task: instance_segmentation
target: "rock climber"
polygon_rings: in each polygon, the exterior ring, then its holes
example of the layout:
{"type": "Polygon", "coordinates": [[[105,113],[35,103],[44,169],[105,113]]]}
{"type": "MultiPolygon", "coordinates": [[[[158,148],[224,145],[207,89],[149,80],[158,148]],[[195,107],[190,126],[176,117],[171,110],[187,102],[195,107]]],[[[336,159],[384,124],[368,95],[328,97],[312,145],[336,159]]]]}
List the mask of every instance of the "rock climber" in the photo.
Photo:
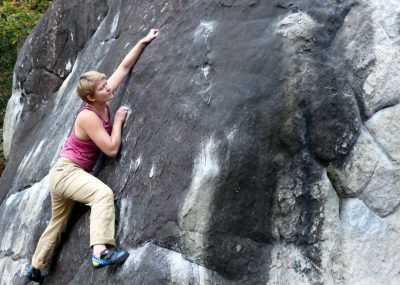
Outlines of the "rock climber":
{"type": "Polygon", "coordinates": [[[132,68],[145,46],[159,35],[158,29],[151,29],[149,33],[136,44],[125,57],[112,75],[108,79],[105,74],[94,71],[85,72],[81,75],[76,88],[77,94],[84,102],[79,110],[71,132],[62,148],[59,159],[49,173],[49,179],[52,215],[49,223],[39,240],[30,265],[26,272],[26,278],[30,281],[42,283],[44,279],[40,271],[47,267],[60,240],[61,234],[65,231],[73,206],[76,201],[91,207],[90,220],[90,245],[92,249],[92,256],[91,261],[94,268],[101,268],[108,265],[122,264],[130,254],[125,250],[117,249],[115,242],[115,214],[113,192],[108,186],[95,177],[91,173],[101,151],[109,157],[116,157],[121,144],[121,133],[122,127],[127,115],[128,109],[125,105],[118,109],[113,120],[110,111],[110,106],[114,92],[132,68]]]}

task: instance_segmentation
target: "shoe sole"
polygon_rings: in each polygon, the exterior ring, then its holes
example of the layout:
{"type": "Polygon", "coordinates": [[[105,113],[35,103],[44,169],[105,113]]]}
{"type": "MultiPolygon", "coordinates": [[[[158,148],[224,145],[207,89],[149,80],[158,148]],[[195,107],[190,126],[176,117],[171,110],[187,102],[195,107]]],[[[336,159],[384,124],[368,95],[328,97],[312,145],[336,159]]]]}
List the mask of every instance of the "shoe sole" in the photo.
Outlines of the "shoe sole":
{"type": "Polygon", "coordinates": [[[124,262],[125,262],[128,257],[129,257],[129,253],[126,252],[126,254],[122,255],[118,260],[112,263],[106,264],[102,264],[97,262],[92,259],[92,266],[95,268],[93,269],[98,269],[106,267],[106,266],[119,265],[124,262]]]}

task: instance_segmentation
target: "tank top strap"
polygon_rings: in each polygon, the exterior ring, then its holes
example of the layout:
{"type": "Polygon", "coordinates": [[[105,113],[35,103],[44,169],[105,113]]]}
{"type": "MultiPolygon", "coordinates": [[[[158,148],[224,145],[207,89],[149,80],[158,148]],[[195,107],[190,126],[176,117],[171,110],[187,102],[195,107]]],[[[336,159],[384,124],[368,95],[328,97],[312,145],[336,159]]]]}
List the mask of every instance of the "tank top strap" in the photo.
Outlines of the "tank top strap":
{"type": "Polygon", "coordinates": [[[79,108],[78,113],[79,113],[83,110],[88,110],[92,111],[102,120],[105,125],[108,125],[111,121],[111,115],[110,106],[109,108],[108,103],[106,106],[108,114],[108,121],[106,121],[103,115],[97,110],[88,104],[86,103],[85,103],[79,108]]]}

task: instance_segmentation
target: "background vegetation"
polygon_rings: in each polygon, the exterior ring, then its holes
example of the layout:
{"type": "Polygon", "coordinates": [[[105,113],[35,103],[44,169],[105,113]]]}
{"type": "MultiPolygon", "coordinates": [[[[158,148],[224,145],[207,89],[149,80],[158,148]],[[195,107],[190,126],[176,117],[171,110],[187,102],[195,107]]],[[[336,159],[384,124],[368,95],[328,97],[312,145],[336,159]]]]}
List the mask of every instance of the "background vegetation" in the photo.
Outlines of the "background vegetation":
{"type": "Polygon", "coordinates": [[[50,5],[52,1],[44,0],[17,0],[5,1],[0,0],[0,177],[6,162],[3,153],[3,126],[4,118],[7,102],[11,95],[13,70],[16,60],[18,47],[21,46],[31,30],[36,25],[40,18],[50,5]]]}

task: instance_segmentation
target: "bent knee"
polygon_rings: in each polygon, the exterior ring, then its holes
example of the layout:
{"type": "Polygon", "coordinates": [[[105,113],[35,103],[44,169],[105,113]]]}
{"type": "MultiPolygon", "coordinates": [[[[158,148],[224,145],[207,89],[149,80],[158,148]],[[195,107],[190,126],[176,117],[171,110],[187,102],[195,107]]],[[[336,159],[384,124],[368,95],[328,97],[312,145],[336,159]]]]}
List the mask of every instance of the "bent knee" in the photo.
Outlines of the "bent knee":
{"type": "Polygon", "coordinates": [[[99,191],[98,198],[102,199],[109,200],[113,201],[114,199],[114,194],[112,190],[108,187],[106,188],[101,189],[101,191],[99,191]]]}

